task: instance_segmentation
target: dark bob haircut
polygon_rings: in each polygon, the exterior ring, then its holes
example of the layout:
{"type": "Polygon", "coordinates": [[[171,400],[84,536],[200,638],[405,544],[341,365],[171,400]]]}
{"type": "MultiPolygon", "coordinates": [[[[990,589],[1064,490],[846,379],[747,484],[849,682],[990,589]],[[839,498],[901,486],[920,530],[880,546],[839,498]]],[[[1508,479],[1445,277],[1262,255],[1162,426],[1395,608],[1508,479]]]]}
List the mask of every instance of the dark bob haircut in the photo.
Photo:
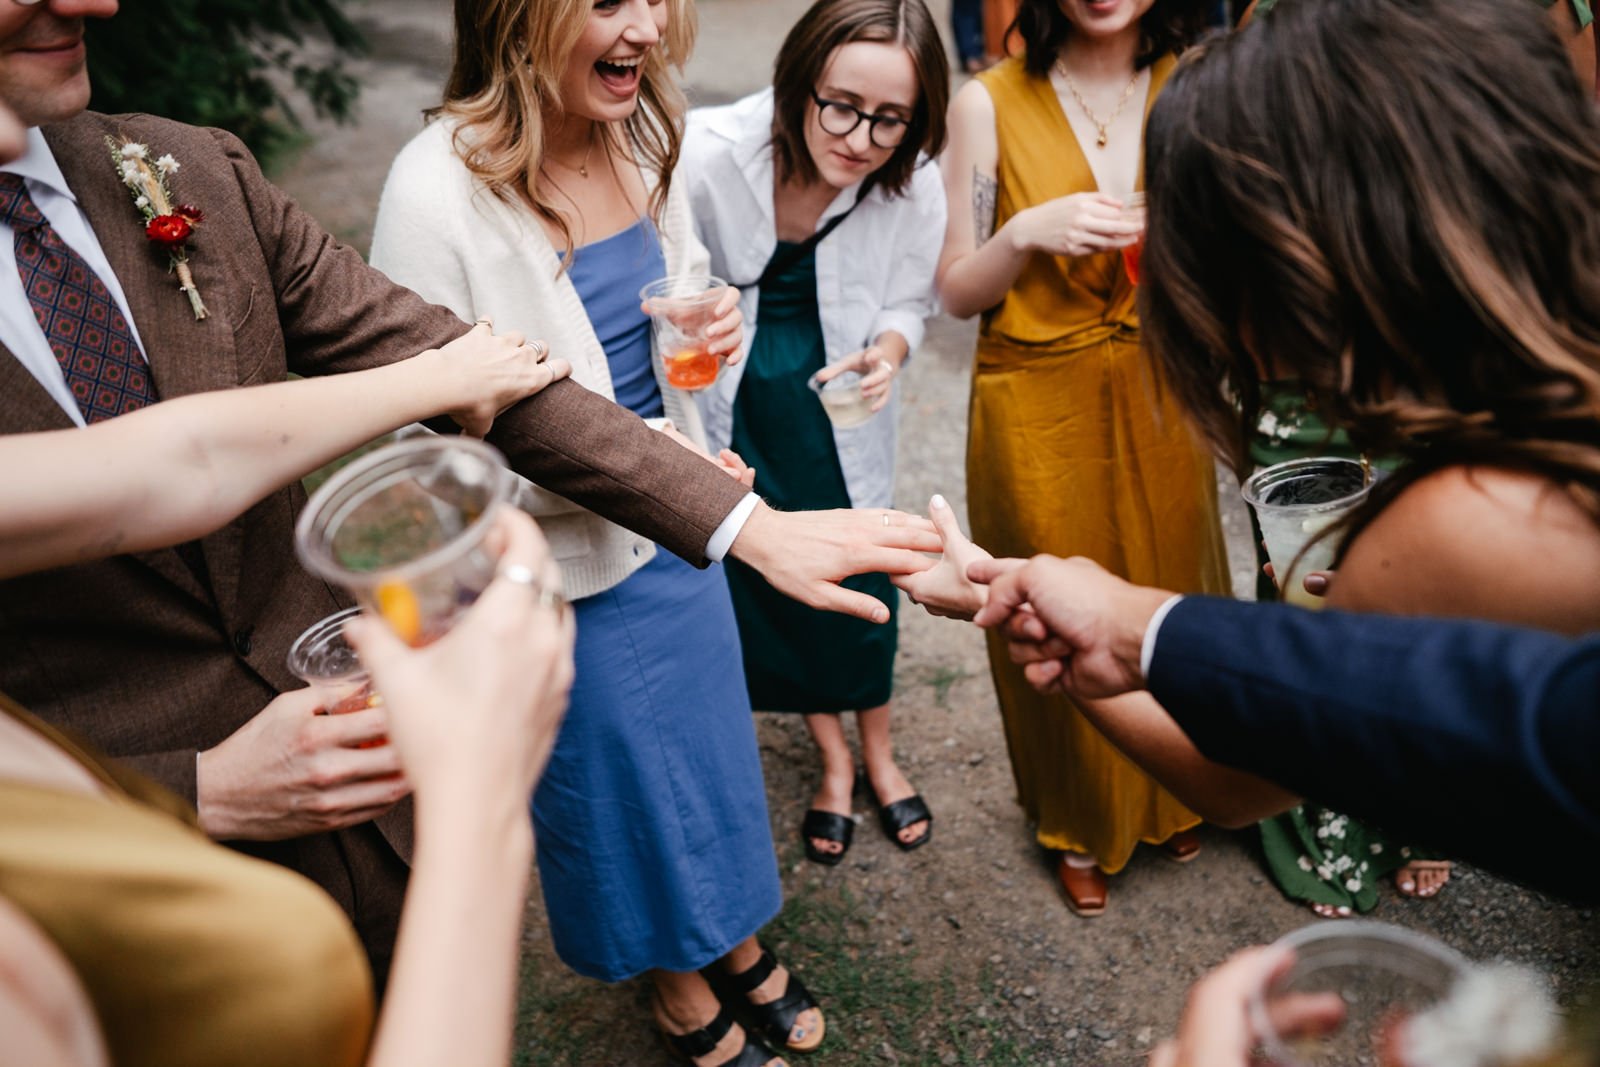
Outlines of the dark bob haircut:
{"type": "MultiPolygon", "coordinates": [[[[1141,38],[1135,61],[1135,69],[1143,69],[1164,55],[1180,53],[1205,32],[1208,0],[1156,0],[1140,21],[1141,38]]],[[[1062,10],[1058,0],[1022,0],[1017,15],[1007,34],[1017,33],[1025,44],[1024,62],[1028,73],[1036,77],[1045,77],[1057,60],[1061,48],[1073,31],[1071,23],[1062,10]]]]}
{"type": "Polygon", "coordinates": [[[912,61],[919,85],[918,99],[904,140],[877,173],[876,183],[890,195],[901,195],[908,187],[920,154],[937,156],[946,140],[945,118],[949,95],[948,61],[933,17],[922,0],[818,0],[791,29],[779,52],[775,66],[772,141],[778,175],[785,180],[816,181],[820,177],[805,143],[804,133],[817,83],[838,47],[855,42],[885,42],[904,46],[912,61]]]}
{"type": "Polygon", "coordinates": [[[1149,225],[1140,298],[1145,342],[1180,401],[1224,456],[1245,467],[1247,436],[1258,420],[1265,375],[1298,379],[1312,390],[1330,423],[1348,430],[1356,445],[1409,461],[1379,485],[1354,530],[1416,479],[1444,467],[1478,463],[1529,470],[1561,486],[1600,521],[1600,118],[1539,7],[1501,0],[1292,0],[1231,37],[1209,42],[1181,63],[1151,111],[1145,146],[1149,225]]]}

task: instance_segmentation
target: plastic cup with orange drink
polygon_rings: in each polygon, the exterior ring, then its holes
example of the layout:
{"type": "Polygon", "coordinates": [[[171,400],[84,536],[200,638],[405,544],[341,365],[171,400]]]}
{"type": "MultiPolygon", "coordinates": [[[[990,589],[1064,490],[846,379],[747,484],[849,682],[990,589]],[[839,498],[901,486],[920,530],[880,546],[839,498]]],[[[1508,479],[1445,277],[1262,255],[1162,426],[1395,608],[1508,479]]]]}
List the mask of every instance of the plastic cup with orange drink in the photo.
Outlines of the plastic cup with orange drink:
{"type": "Polygon", "coordinates": [[[710,338],[707,331],[716,320],[716,308],[729,285],[723,279],[707,275],[674,275],[652,282],[640,291],[640,300],[652,319],[656,351],[669,386],[686,391],[704,390],[716,382],[725,358],[709,351],[710,338]]]}
{"type": "Polygon", "coordinates": [[[494,448],[471,438],[424,435],[387,445],[349,464],[327,481],[312,497],[296,525],[296,552],[309,571],[348,590],[364,610],[382,617],[402,639],[416,646],[441,636],[493,579],[498,561],[484,543],[496,507],[515,501],[523,486],[494,448]]]}

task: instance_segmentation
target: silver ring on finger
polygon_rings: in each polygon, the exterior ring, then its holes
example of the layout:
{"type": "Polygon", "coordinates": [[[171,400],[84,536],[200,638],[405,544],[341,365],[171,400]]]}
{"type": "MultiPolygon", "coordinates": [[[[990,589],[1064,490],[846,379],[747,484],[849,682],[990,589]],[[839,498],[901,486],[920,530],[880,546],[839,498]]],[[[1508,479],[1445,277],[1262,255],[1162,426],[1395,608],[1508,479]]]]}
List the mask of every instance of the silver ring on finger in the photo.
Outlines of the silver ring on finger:
{"type": "Polygon", "coordinates": [[[543,362],[549,355],[549,346],[544,342],[540,340],[533,340],[525,342],[524,346],[534,351],[536,362],[543,362]]]}
{"type": "Polygon", "coordinates": [[[499,570],[499,576],[506,581],[516,584],[524,585],[534,589],[542,590],[542,584],[533,570],[527,566],[519,563],[512,563],[502,566],[499,570]]]}

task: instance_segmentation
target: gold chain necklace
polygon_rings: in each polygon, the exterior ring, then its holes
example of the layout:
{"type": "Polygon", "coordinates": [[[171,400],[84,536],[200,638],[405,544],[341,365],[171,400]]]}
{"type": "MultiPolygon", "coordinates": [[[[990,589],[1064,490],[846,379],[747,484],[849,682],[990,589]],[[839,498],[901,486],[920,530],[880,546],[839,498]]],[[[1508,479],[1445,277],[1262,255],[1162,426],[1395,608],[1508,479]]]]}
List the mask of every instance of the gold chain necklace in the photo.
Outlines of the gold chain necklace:
{"type": "Polygon", "coordinates": [[[576,170],[584,180],[589,177],[588,166],[596,140],[597,125],[591,125],[590,135],[582,162],[576,167],[569,163],[552,157],[550,161],[571,170],[576,170]]]}
{"type": "Polygon", "coordinates": [[[1108,127],[1114,123],[1129,100],[1142,72],[1137,70],[1123,91],[1113,111],[1108,119],[1102,122],[1089,106],[1063,61],[1058,60],[1055,67],[1061,74],[1070,93],[1097,132],[1096,145],[1101,148],[1105,148],[1108,142],[1108,127]]]}

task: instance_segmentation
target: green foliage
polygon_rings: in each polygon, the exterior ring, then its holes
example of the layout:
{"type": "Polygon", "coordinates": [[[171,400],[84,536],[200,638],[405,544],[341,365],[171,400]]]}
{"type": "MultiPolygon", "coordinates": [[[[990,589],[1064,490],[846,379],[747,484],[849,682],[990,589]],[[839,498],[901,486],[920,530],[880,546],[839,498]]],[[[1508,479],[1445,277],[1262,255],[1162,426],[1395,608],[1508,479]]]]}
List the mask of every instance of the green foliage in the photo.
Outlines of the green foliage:
{"type": "Polygon", "coordinates": [[[292,140],[300,122],[295,103],[308,104],[318,116],[344,120],[351,115],[360,86],[344,68],[343,59],[367,48],[361,33],[344,12],[350,0],[134,0],[111,20],[89,20],[87,32],[94,110],[112,113],[148,112],[196,125],[222,127],[239,136],[257,155],[269,155],[292,140]]]}

